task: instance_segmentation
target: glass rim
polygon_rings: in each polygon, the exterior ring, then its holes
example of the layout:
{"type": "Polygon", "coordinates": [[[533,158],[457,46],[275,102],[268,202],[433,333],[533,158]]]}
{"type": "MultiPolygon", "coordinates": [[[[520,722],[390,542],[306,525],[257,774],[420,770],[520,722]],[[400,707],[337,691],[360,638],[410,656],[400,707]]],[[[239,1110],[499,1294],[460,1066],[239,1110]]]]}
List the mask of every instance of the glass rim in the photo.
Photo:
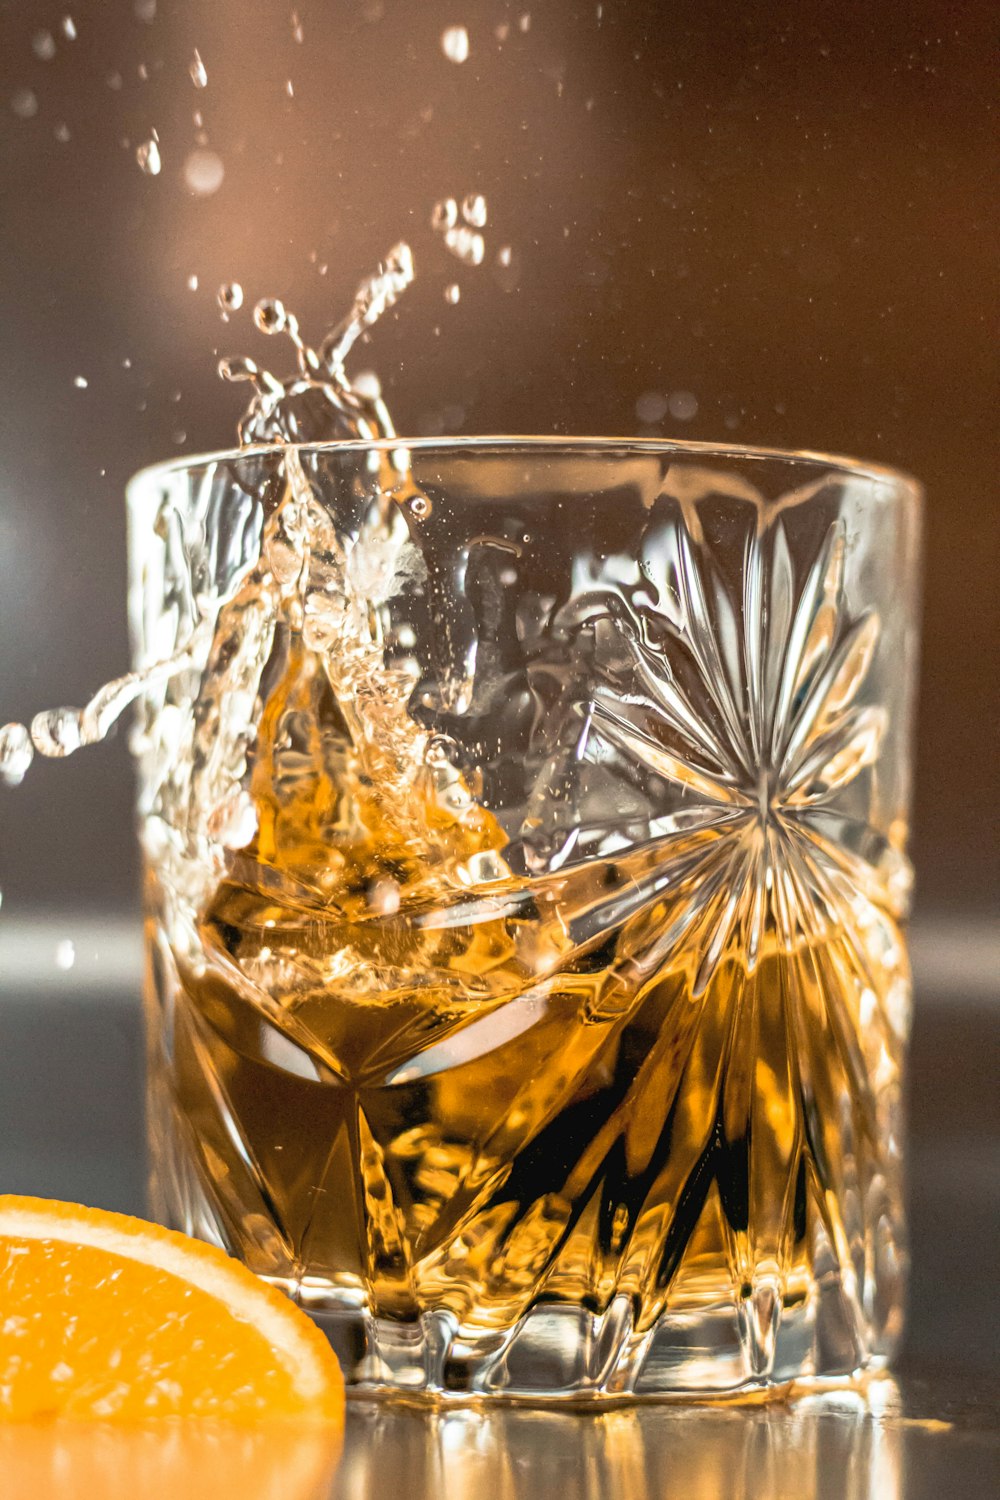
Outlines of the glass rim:
{"type": "Polygon", "coordinates": [[[467,435],[330,440],[321,442],[263,443],[180,456],[143,466],[126,481],[126,497],[137,498],[149,485],[173,474],[258,458],[292,449],[299,453],[391,453],[402,448],[408,451],[453,453],[465,450],[525,449],[542,452],[549,450],[571,453],[595,450],[605,456],[631,452],[707,456],[757,462],[776,462],[836,472],[894,487],[918,505],[925,494],[921,483],[909,473],[893,466],[823,451],[654,437],[471,434],[467,435]]]}

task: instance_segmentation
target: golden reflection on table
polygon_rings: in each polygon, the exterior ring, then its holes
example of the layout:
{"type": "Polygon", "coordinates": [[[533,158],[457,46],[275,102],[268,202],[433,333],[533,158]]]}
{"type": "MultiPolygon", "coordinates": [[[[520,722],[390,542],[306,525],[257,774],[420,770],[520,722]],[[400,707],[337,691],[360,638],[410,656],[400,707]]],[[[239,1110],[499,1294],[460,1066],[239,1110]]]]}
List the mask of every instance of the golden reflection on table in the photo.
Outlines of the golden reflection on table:
{"type": "Polygon", "coordinates": [[[338,1500],[413,1500],[425,1496],[440,1500],[686,1500],[898,1500],[902,1493],[902,1440],[906,1419],[894,1381],[873,1380],[865,1392],[841,1392],[758,1406],[632,1406],[596,1414],[502,1408],[432,1411],[356,1402],[349,1405],[345,1450],[331,1494],[338,1500]]]}

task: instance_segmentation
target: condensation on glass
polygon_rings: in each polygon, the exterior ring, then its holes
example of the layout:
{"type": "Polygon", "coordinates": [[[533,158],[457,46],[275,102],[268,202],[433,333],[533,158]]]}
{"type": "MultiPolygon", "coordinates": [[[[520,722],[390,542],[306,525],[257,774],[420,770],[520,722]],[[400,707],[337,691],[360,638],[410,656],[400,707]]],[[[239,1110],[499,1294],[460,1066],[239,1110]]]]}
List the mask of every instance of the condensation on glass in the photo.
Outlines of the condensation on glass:
{"type": "Polygon", "coordinates": [[[901,1083],[911,1004],[904,931],[911,882],[906,843],[920,493],[901,475],[832,458],[658,442],[477,439],[262,448],[145,471],[129,489],[136,666],[189,651],[176,675],[144,692],[135,733],[147,878],[149,1102],[153,1206],[161,1217],[226,1247],[309,1309],[329,1332],[353,1384],[378,1390],[574,1399],[744,1392],[878,1368],[899,1341],[906,1260],[901,1184],[901,1083]]]}

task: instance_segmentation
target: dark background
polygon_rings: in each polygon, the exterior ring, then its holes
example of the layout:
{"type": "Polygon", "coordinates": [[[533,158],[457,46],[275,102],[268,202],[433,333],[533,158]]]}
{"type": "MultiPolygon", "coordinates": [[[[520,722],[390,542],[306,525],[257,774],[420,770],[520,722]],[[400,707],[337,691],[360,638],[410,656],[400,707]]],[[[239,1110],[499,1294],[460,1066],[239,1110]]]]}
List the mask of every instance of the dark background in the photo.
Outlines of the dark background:
{"type": "MultiPolygon", "coordinates": [[[[218,352],[289,362],[251,328],[246,307],[224,327],[214,300],[221,280],[286,298],[316,338],[340,316],[358,280],[400,236],[412,241],[419,280],[353,367],[378,366],[401,431],[642,433],[835,450],[904,466],[928,487],[923,680],[917,740],[916,862],[924,912],[985,913],[995,888],[997,586],[993,338],[997,307],[993,116],[994,8],[990,3],[790,4],[532,0],[300,0],[301,44],[284,0],[85,0],[71,5],[76,40],[60,29],[68,0],[0,0],[0,722],[85,696],[126,664],[123,483],[142,463],[230,444],[242,399],[213,374],[218,352]],[[490,206],[486,264],[467,270],[446,254],[427,224],[434,199],[480,189],[490,206]],[[192,193],[185,174],[196,149],[217,153],[225,178],[212,195],[192,193]],[[698,402],[693,418],[642,422],[657,405],[681,391],[698,402]],[[443,56],[441,31],[460,22],[469,28],[470,58],[458,66],[443,56]],[[163,171],[143,176],[134,149],[157,128],[163,171]],[[195,90],[187,69],[197,46],[209,85],[195,90]],[[512,247],[509,271],[495,262],[500,246],[512,247]],[[450,281],[462,289],[457,307],[443,298],[450,281]],[[26,89],[38,110],[24,119],[26,89]]],[[[5,910],[135,908],[137,880],[128,763],[120,740],[63,765],[38,764],[20,790],[0,790],[0,878],[5,910]]]]}

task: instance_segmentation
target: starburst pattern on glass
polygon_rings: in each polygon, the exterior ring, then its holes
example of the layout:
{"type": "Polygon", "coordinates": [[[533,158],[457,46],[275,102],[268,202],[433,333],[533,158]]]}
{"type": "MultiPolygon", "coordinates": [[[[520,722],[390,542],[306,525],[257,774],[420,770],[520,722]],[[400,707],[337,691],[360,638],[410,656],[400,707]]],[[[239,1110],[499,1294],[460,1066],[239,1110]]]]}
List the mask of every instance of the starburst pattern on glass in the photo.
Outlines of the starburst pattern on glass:
{"type": "Polygon", "coordinates": [[[906,1256],[900,1184],[900,1080],[911,1003],[903,935],[910,879],[905,847],[917,509],[913,487],[895,476],[803,457],[705,452],[682,445],[501,440],[407,445],[387,441],[248,453],[150,474],[133,491],[133,558],[139,658],[188,651],[193,668],[149,687],[137,738],[149,883],[151,1124],[156,1206],[189,1230],[223,1242],[324,1319],[355,1383],[415,1390],[572,1397],[747,1390],[879,1365],[898,1340],[906,1256]]]}

